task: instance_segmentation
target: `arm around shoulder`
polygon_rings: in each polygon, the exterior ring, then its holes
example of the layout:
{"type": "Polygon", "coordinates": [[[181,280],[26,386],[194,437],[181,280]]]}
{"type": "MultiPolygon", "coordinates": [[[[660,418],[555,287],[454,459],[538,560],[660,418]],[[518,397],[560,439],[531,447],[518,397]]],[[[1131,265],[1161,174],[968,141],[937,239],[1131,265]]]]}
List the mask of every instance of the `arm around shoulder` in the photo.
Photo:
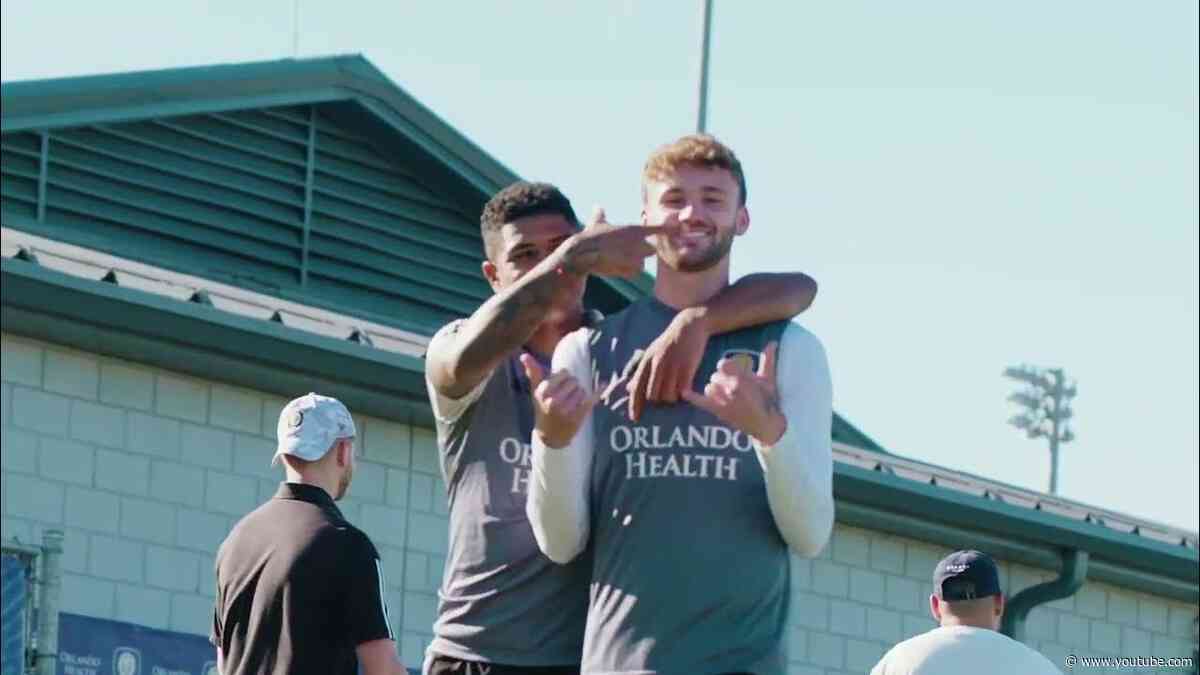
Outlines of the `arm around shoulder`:
{"type": "Polygon", "coordinates": [[[817,282],[805,273],[757,273],[743,277],[705,304],[699,307],[712,333],[716,334],[772,321],[788,320],[808,309],[815,298],[817,291],[817,282]]]}
{"type": "Polygon", "coordinates": [[[832,489],[832,385],[828,362],[823,346],[816,336],[793,322],[785,329],[779,350],[777,383],[781,409],[787,421],[786,432],[772,447],[755,445],[765,473],[769,503],[773,517],[782,536],[792,550],[804,557],[814,557],[826,545],[833,528],[834,504],[832,489]]]}

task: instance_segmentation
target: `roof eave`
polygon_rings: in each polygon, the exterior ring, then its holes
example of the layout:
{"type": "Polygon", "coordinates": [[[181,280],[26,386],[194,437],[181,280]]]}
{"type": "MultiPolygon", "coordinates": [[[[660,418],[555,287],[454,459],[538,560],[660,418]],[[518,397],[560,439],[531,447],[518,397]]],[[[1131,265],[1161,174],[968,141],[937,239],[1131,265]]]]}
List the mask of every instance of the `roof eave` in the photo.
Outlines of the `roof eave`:
{"type": "MultiPolygon", "coordinates": [[[[1173,595],[1187,597],[1191,602],[1200,598],[1200,558],[1196,550],[1113,529],[1097,523],[1075,520],[1062,516],[915,481],[842,463],[835,463],[834,492],[838,501],[868,507],[878,513],[895,514],[909,524],[900,527],[911,535],[912,523],[919,522],[930,528],[942,525],[971,533],[978,538],[990,537],[998,541],[1019,542],[1052,551],[1079,549],[1088,551],[1093,558],[1130,577],[1136,574],[1160,576],[1178,583],[1173,595]]],[[[844,513],[854,522],[855,509],[851,508],[844,513]]],[[[855,524],[871,527],[879,523],[874,520],[855,524]]]]}
{"type": "Polygon", "coordinates": [[[417,358],[300,330],[269,321],[239,316],[197,303],[184,302],[98,281],[82,279],[20,260],[0,260],[0,276],[4,289],[1,308],[4,331],[193,375],[218,380],[287,397],[316,389],[342,399],[350,408],[395,421],[428,426],[433,422],[423,383],[423,362],[417,358]]]}

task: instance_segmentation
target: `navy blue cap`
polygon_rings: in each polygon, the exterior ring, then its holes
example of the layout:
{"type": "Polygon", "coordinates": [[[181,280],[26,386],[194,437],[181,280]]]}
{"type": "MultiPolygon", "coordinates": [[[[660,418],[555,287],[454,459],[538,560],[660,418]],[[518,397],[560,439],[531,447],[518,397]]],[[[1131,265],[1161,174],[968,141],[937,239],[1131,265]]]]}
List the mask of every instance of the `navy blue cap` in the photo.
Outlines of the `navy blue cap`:
{"type": "Polygon", "coordinates": [[[977,599],[1001,594],[997,566],[991,557],[977,550],[966,550],[952,553],[938,563],[934,570],[933,579],[934,592],[939,599],[946,601],[956,601],[977,599]]]}

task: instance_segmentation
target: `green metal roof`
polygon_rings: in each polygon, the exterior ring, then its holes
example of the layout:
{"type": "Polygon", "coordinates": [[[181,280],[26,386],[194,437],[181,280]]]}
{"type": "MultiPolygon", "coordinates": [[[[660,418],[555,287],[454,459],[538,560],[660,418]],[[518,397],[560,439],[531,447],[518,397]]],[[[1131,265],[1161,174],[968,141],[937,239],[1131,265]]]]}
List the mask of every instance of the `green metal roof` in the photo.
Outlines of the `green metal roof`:
{"type": "MultiPolygon", "coordinates": [[[[452,318],[468,314],[491,293],[477,270],[482,254],[477,215],[492,193],[519,178],[412,98],[359,55],[10,83],[3,84],[3,221],[6,226],[428,334],[452,318]]],[[[588,287],[590,304],[609,312],[651,288],[646,275],[634,282],[600,279],[588,287]]]]}

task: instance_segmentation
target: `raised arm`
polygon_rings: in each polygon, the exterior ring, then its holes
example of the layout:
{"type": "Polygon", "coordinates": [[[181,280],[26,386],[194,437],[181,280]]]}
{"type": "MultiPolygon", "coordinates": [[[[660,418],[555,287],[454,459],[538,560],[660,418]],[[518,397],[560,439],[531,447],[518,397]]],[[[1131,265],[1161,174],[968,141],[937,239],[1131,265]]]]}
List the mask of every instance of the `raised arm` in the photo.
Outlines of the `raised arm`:
{"type": "MultiPolygon", "coordinates": [[[[579,330],[560,341],[553,358],[552,375],[543,381],[538,373],[533,373],[531,384],[536,381],[534,402],[537,421],[532,441],[531,468],[526,510],[538,546],[546,556],[557,563],[564,564],[575,558],[586,546],[590,532],[589,481],[594,453],[591,410],[596,402],[598,392],[593,392],[586,330],[579,330]]],[[[527,373],[537,366],[531,359],[526,363],[527,373]]]]}
{"type": "Polygon", "coordinates": [[[642,261],[655,251],[646,241],[647,236],[669,231],[670,226],[615,226],[597,222],[571,237],[509,287],[498,291],[452,331],[443,331],[430,342],[426,363],[427,376],[431,386],[441,395],[453,399],[464,397],[485,380],[501,361],[524,344],[553,309],[566,309],[577,297],[578,290],[588,274],[630,277],[642,271],[642,261]]]}
{"type": "Polygon", "coordinates": [[[817,292],[817,282],[804,273],[759,273],[743,277],[706,303],[681,310],[668,327],[647,349],[628,385],[630,418],[637,421],[646,402],[676,403],[684,390],[690,388],[709,338],[714,335],[773,321],[787,320],[805,311],[812,304],[817,292]]]}
{"type": "Polygon", "coordinates": [[[430,342],[426,359],[427,377],[432,387],[440,394],[451,399],[461,398],[473,390],[507,357],[529,340],[546,315],[556,308],[565,308],[572,300],[571,291],[582,281],[581,277],[565,274],[561,269],[564,257],[561,246],[554,254],[549,255],[512,285],[499,291],[486,301],[467,319],[439,332],[430,342]]]}

